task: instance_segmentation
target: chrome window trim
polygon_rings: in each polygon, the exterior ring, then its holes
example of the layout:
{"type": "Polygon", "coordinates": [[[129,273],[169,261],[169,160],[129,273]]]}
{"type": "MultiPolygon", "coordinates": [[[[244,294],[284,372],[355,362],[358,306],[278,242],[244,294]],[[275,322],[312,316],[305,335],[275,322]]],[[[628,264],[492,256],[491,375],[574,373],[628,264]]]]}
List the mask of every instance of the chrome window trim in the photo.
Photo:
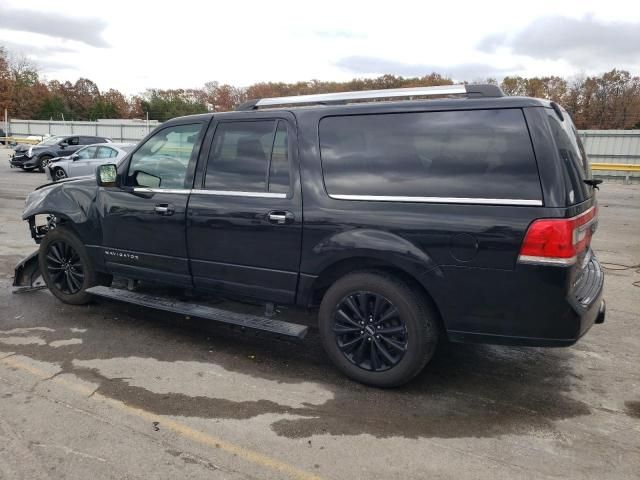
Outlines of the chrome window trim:
{"type": "Polygon", "coordinates": [[[136,187],[133,192],[150,193],[188,194],[202,194],[206,195],[229,196],[243,197],[262,198],[279,198],[283,199],[287,198],[287,193],[263,192],[228,191],[197,189],[166,189],[158,188],[136,187]]]}
{"type": "Polygon", "coordinates": [[[234,191],[209,190],[203,189],[193,189],[190,193],[197,194],[225,196],[248,197],[259,198],[287,198],[287,193],[263,192],[256,192],[234,191]]]}
{"type": "Polygon", "coordinates": [[[171,189],[155,188],[139,187],[135,187],[133,192],[150,193],[159,193],[182,194],[189,194],[191,190],[187,189],[171,189]]]}
{"type": "Polygon", "coordinates": [[[543,205],[542,200],[516,199],[473,198],[453,197],[432,197],[410,196],[387,196],[365,195],[328,194],[330,198],[341,200],[374,201],[400,202],[423,203],[443,203],[466,204],[497,205],[539,206],[543,205]]]}

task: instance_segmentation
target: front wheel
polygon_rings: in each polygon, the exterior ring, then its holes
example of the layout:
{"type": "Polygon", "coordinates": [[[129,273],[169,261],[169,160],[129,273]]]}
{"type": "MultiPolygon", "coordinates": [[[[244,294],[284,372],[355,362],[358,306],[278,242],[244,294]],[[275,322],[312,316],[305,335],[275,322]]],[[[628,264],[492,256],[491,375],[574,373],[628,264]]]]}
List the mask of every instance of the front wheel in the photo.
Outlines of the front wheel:
{"type": "Polygon", "coordinates": [[[58,167],[53,170],[53,180],[58,181],[66,178],[67,176],[66,172],[60,167],[58,167]]]}
{"type": "Polygon", "coordinates": [[[319,313],[319,329],[324,348],[330,358],[341,371],[354,380],[376,387],[392,387],[406,383],[421,371],[434,354],[438,339],[438,328],[435,311],[421,292],[400,279],[384,272],[356,272],[343,277],[329,288],[322,300],[319,313]]]}
{"type": "Polygon", "coordinates": [[[38,168],[40,172],[44,172],[45,170],[44,169],[49,165],[50,161],[53,158],[50,156],[45,156],[47,155],[40,157],[38,164],[38,168]]]}
{"type": "Polygon", "coordinates": [[[63,227],[58,227],[49,231],[40,244],[39,253],[39,264],[43,279],[52,294],[65,303],[77,305],[86,304],[91,300],[91,295],[86,293],[86,289],[97,284],[98,275],[96,274],[84,245],[73,232],[63,227]]]}

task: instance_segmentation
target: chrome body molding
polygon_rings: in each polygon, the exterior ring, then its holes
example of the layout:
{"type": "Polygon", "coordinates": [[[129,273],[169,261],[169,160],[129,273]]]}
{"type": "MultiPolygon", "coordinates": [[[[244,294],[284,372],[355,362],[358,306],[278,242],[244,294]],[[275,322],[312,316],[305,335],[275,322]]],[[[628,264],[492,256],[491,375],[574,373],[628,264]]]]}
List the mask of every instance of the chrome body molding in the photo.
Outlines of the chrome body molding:
{"type": "Polygon", "coordinates": [[[262,198],[287,198],[287,194],[283,193],[265,192],[255,192],[233,191],[207,190],[201,189],[195,189],[191,190],[192,195],[193,194],[211,195],[224,196],[247,197],[262,198]]]}
{"type": "Polygon", "coordinates": [[[250,197],[259,198],[287,198],[287,194],[283,193],[265,192],[255,192],[233,191],[208,190],[200,189],[168,189],[156,188],[136,187],[133,192],[148,193],[182,194],[216,195],[221,196],[250,197]]]}
{"type": "Polygon", "coordinates": [[[189,194],[191,190],[189,189],[171,189],[153,188],[139,187],[135,187],[133,192],[148,193],[158,193],[181,194],[189,194]]]}
{"type": "Polygon", "coordinates": [[[543,206],[542,200],[524,199],[503,199],[481,198],[445,197],[427,197],[405,196],[385,196],[363,195],[342,195],[330,194],[329,196],[334,199],[343,200],[372,201],[400,202],[421,203],[442,203],[465,204],[498,205],[536,206],[543,206]]]}
{"type": "Polygon", "coordinates": [[[521,264],[544,265],[551,266],[571,266],[575,264],[577,260],[577,256],[573,256],[568,258],[556,258],[536,256],[522,255],[518,255],[518,263],[521,264]]]}

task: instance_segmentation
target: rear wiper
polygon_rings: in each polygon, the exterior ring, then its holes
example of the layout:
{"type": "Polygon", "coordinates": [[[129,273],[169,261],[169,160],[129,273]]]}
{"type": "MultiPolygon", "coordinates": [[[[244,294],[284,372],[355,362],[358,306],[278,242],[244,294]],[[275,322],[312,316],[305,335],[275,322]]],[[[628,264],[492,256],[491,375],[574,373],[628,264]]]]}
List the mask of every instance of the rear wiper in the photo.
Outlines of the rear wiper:
{"type": "Polygon", "coordinates": [[[588,185],[599,190],[599,189],[598,185],[604,182],[603,181],[602,179],[586,179],[582,181],[588,185]]]}

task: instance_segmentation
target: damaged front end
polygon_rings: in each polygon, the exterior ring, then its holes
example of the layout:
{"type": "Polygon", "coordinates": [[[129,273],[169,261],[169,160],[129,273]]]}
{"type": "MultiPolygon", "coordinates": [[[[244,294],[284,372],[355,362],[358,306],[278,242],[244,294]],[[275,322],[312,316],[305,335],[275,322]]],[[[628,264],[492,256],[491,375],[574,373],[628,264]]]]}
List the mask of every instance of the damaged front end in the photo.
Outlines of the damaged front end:
{"type": "MultiPolygon", "coordinates": [[[[14,282],[13,280],[14,293],[19,293],[47,288],[42,278],[38,260],[38,251],[35,251],[17,264],[14,270],[14,282]]],[[[36,244],[40,243],[49,230],[55,228],[56,224],[56,218],[53,214],[46,217],[46,224],[38,225],[36,222],[36,215],[28,218],[30,233],[36,244]]]]}
{"type": "Polygon", "coordinates": [[[20,293],[47,288],[45,284],[41,274],[38,258],[38,251],[36,251],[18,263],[14,270],[13,293],[20,293]]]}
{"type": "MultiPolygon", "coordinates": [[[[94,179],[80,178],[63,180],[54,184],[50,183],[38,187],[26,197],[22,219],[28,222],[30,234],[36,244],[40,244],[49,231],[66,222],[76,225],[85,223],[87,219],[86,213],[95,197],[96,184],[94,179]]],[[[23,292],[47,288],[41,274],[38,261],[38,252],[36,251],[21,261],[15,268],[13,285],[15,293],[23,292]]]]}

